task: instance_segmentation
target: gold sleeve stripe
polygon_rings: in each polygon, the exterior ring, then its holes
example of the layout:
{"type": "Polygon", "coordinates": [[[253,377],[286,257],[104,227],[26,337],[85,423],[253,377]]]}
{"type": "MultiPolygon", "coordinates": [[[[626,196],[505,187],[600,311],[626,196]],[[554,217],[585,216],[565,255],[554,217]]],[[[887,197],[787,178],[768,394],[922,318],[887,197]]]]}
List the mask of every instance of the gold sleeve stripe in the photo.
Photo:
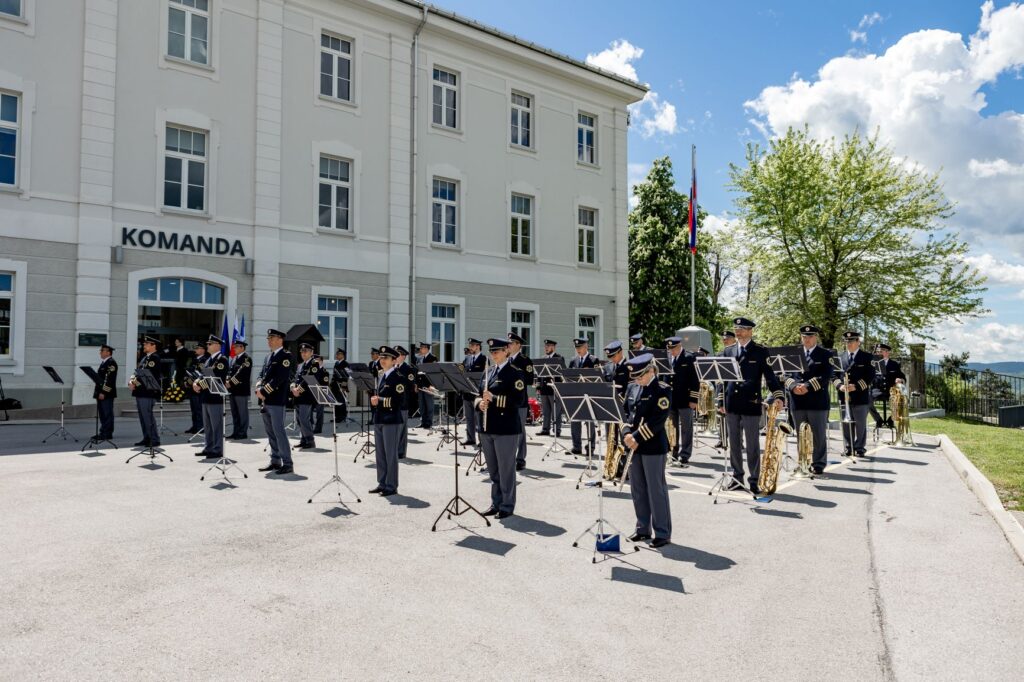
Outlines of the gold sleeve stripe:
{"type": "Polygon", "coordinates": [[[860,390],[865,390],[867,389],[867,385],[865,381],[861,379],[862,380],[858,380],[858,386],[862,389],[860,390]]]}
{"type": "Polygon", "coordinates": [[[785,383],[786,388],[791,390],[793,386],[796,382],[796,380],[792,378],[788,378],[785,383]]]}
{"type": "Polygon", "coordinates": [[[777,399],[781,399],[785,396],[784,395],[783,391],[773,391],[772,395],[777,399]]]}
{"type": "Polygon", "coordinates": [[[833,380],[833,385],[837,388],[838,388],[842,386],[842,381],[838,378],[833,380]]]}
{"type": "Polygon", "coordinates": [[[264,393],[268,394],[272,393],[274,389],[270,386],[264,385],[262,389],[264,393]]]}
{"type": "Polygon", "coordinates": [[[694,398],[699,398],[700,394],[699,391],[690,391],[690,396],[694,398]]]}
{"type": "Polygon", "coordinates": [[[821,389],[821,385],[817,377],[811,379],[809,383],[814,390],[819,390],[821,389]]]}

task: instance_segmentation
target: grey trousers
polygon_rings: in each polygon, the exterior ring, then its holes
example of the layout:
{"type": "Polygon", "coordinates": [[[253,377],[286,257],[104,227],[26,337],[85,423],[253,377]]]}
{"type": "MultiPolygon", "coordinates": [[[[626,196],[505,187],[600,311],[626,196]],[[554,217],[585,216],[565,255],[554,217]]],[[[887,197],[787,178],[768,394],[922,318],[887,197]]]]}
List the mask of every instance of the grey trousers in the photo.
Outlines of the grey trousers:
{"type": "Polygon", "coordinates": [[[726,425],[728,429],[731,466],[733,470],[733,474],[737,481],[743,483],[743,450],[745,445],[749,475],[748,485],[756,486],[760,471],[760,415],[742,415],[726,413],[726,425]]]}
{"type": "Polygon", "coordinates": [[[398,440],[397,453],[399,458],[405,458],[407,454],[408,444],[408,428],[409,412],[403,407],[400,411],[402,421],[401,428],[398,440]]]}
{"type": "Polygon", "coordinates": [[[267,434],[271,452],[271,463],[292,466],[293,462],[291,455],[290,444],[285,427],[285,415],[286,409],[284,405],[265,405],[262,409],[262,419],[267,434]]]}
{"type": "Polygon", "coordinates": [[[433,424],[434,409],[435,407],[434,397],[424,390],[420,390],[418,394],[419,409],[420,415],[420,424],[421,428],[431,428],[433,424]]]}
{"type": "Polygon", "coordinates": [[[684,461],[689,460],[692,454],[693,436],[693,410],[688,407],[680,409],[671,408],[669,416],[675,426],[677,435],[676,446],[672,454],[679,457],[684,461]]]}
{"type": "Polygon", "coordinates": [[[546,433],[551,433],[553,428],[553,433],[560,436],[561,428],[561,415],[562,413],[560,401],[553,395],[540,395],[543,419],[542,424],[542,431],[546,433]]]}
{"type": "Polygon", "coordinates": [[[136,402],[143,438],[154,446],[160,445],[160,438],[157,425],[153,411],[156,400],[153,398],[137,397],[136,402]]]}
{"type": "Polygon", "coordinates": [[[524,465],[526,460],[527,441],[525,428],[527,420],[528,407],[520,407],[518,411],[522,428],[522,433],[517,437],[519,438],[516,453],[516,465],[524,465]]]}
{"type": "Polygon", "coordinates": [[[223,452],[224,432],[223,428],[224,406],[222,402],[216,403],[204,403],[202,407],[204,438],[204,450],[212,455],[221,456],[223,452]]]}
{"type": "Polygon", "coordinates": [[[99,418],[99,428],[98,435],[107,438],[112,438],[114,429],[114,400],[108,397],[101,400],[96,401],[99,418]]]}
{"type": "Polygon", "coordinates": [[[481,434],[481,443],[491,484],[491,505],[500,511],[510,513],[514,511],[516,500],[516,451],[519,441],[518,434],[503,435],[481,434]]]}
{"type": "Polygon", "coordinates": [[[474,444],[477,440],[478,421],[479,415],[474,407],[475,400],[467,400],[463,399],[463,409],[466,425],[466,441],[474,444]]]}
{"type": "Polygon", "coordinates": [[[634,455],[631,461],[629,476],[631,495],[637,519],[636,532],[645,535],[650,535],[652,530],[655,538],[671,539],[671,517],[668,490],[665,476],[666,454],[660,455],[634,455]]]}
{"type": "Polygon", "coordinates": [[[841,424],[844,439],[845,449],[848,453],[851,449],[850,436],[853,435],[852,451],[859,455],[866,453],[867,420],[869,405],[864,403],[863,405],[850,405],[850,411],[854,421],[854,425],[846,424],[841,424]]]}
{"type": "Polygon", "coordinates": [[[313,411],[314,405],[310,404],[298,404],[295,406],[296,414],[296,419],[301,435],[301,441],[310,443],[315,441],[313,430],[313,411]]]}
{"type": "Polygon", "coordinates": [[[232,420],[232,433],[241,436],[247,436],[249,428],[249,396],[230,396],[230,401],[232,420]]]}
{"type": "Polygon", "coordinates": [[[827,431],[829,414],[827,410],[806,410],[792,409],[791,414],[798,434],[802,422],[810,425],[813,440],[812,459],[812,466],[824,468],[827,464],[827,431]]]}
{"type": "MultiPolygon", "coordinates": [[[[570,424],[570,430],[572,441],[572,448],[575,450],[582,450],[582,431],[583,423],[578,421],[572,421],[570,424]]],[[[595,431],[593,423],[587,423],[589,441],[592,446],[594,445],[595,437],[595,431]]]]}
{"type": "Polygon", "coordinates": [[[379,487],[385,492],[396,492],[398,488],[398,446],[400,433],[405,427],[401,424],[374,424],[374,441],[376,457],[377,481],[379,487]]]}

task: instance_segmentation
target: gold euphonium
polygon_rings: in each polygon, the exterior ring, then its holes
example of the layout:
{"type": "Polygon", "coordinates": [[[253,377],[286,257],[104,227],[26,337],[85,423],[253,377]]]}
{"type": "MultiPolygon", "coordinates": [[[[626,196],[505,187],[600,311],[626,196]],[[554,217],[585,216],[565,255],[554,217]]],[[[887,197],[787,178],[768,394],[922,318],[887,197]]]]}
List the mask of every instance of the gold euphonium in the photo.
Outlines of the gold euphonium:
{"type": "Polygon", "coordinates": [[[893,441],[894,445],[914,444],[909,422],[909,401],[905,384],[896,384],[890,390],[890,411],[894,426],[893,441]]]}
{"type": "Polygon", "coordinates": [[[703,430],[706,432],[715,430],[717,419],[716,400],[714,388],[710,382],[700,382],[699,394],[697,404],[697,413],[698,417],[703,417],[703,430]]]}
{"type": "Polygon", "coordinates": [[[791,429],[788,423],[778,421],[778,415],[781,409],[773,399],[766,413],[766,425],[765,446],[762,452],[758,482],[758,488],[761,495],[773,495],[777,487],[778,477],[786,435],[791,429]]]}
{"type": "Polygon", "coordinates": [[[811,476],[811,470],[813,451],[813,433],[809,423],[803,422],[798,429],[797,446],[798,457],[796,470],[791,474],[795,478],[806,478],[811,476]]]}

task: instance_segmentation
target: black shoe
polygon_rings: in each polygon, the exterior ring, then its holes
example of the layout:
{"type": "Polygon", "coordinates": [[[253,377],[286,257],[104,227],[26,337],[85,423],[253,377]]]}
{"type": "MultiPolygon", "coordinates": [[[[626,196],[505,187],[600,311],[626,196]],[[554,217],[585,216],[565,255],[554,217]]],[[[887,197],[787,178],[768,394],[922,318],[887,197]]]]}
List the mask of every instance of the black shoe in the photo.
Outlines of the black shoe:
{"type": "Polygon", "coordinates": [[[538,431],[536,435],[541,436],[549,436],[551,435],[549,431],[548,431],[540,430],[542,431],[538,431]]]}
{"type": "Polygon", "coordinates": [[[486,511],[482,512],[482,516],[495,516],[498,512],[497,507],[491,506],[486,511]]]}
{"type": "Polygon", "coordinates": [[[293,466],[288,465],[284,465],[278,469],[276,473],[279,475],[282,475],[294,473],[293,466]]]}
{"type": "Polygon", "coordinates": [[[570,452],[574,455],[581,455],[583,454],[581,449],[576,448],[572,448],[570,452]]]}
{"type": "Polygon", "coordinates": [[[380,486],[375,487],[375,488],[368,491],[371,494],[378,494],[383,492],[385,490],[380,486]]]}
{"type": "Polygon", "coordinates": [[[478,442],[474,441],[467,440],[462,442],[461,441],[461,445],[466,446],[476,446],[478,442]]]}
{"type": "Polygon", "coordinates": [[[751,485],[750,488],[752,494],[755,498],[760,496],[760,492],[758,487],[755,485],[751,485]]]}
{"type": "Polygon", "coordinates": [[[275,472],[279,470],[282,465],[276,464],[271,463],[264,467],[258,469],[259,472],[275,472]]]}
{"type": "Polygon", "coordinates": [[[507,518],[513,516],[513,512],[510,512],[498,511],[495,516],[496,519],[502,519],[507,518]]]}
{"type": "Polygon", "coordinates": [[[147,447],[151,444],[146,440],[143,440],[134,444],[134,447],[147,447]]]}
{"type": "Polygon", "coordinates": [[[406,457],[406,455],[398,455],[397,459],[405,459],[406,457]]]}
{"type": "Polygon", "coordinates": [[[524,462],[517,462],[516,465],[516,471],[520,471],[526,469],[526,463],[524,462]]]}
{"type": "Polygon", "coordinates": [[[394,491],[384,491],[380,493],[381,498],[382,497],[387,497],[391,496],[396,495],[398,491],[396,490],[392,490],[394,491]]]}
{"type": "Polygon", "coordinates": [[[816,475],[820,475],[824,473],[824,467],[818,466],[813,466],[812,469],[812,473],[816,475]]]}
{"type": "Polygon", "coordinates": [[[628,537],[629,541],[634,542],[647,541],[651,539],[651,535],[647,534],[642,534],[637,532],[628,537]]]}
{"type": "Polygon", "coordinates": [[[650,543],[650,548],[660,548],[670,544],[670,540],[663,538],[654,538],[650,543]]]}
{"type": "Polygon", "coordinates": [[[213,455],[205,450],[194,454],[197,457],[205,458],[209,457],[213,456],[213,455]]]}
{"type": "Polygon", "coordinates": [[[316,447],[315,443],[307,443],[307,444],[299,446],[299,449],[304,450],[316,449],[316,447]]]}
{"type": "Polygon", "coordinates": [[[182,433],[189,434],[194,434],[198,432],[198,429],[192,428],[190,428],[186,430],[182,433]]]}

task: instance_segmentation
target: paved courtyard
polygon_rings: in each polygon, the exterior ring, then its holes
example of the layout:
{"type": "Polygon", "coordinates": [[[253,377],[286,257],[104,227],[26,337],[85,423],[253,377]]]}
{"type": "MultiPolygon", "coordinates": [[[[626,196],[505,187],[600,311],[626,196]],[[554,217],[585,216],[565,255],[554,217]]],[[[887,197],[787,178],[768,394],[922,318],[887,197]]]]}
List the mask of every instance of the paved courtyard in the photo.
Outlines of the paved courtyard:
{"type": "MultiPolygon", "coordinates": [[[[597,493],[575,485],[584,462],[562,453],[541,460],[552,439],[534,436],[519,487],[517,515],[490,526],[471,514],[430,527],[454,491],[451,446],[437,448],[439,436],[413,429],[409,454],[400,472],[400,495],[385,499],[365,493],[376,484],[370,459],[353,460],[358,445],[339,435],[340,474],[362,498],[306,500],[334,472],[330,437],[318,437],[319,450],[295,453],[296,474],[280,478],[259,474],[265,440],[228,444],[228,452],[249,475],[228,486],[215,474],[200,482],[210,463],[193,456],[199,448],[169,435],[164,442],[172,461],[125,460],[138,436],[137,420],[118,418],[116,450],[81,454],[71,441],[39,442],[54,426],[0,424],[0,558],[0,679],[57,679],[688,679],[733,678],[783,679],[1012,680],[1024,671],[1024,568],[993,521],[927,436],[914,448],[873,447],[860,463],[831,462],[826,475],[811,481],[784,481],[770,504],[725,495],[715,505],[707,494],[722,461],[709,442],[700,447],[689,468],[670,468],[674,543],[660,552],[648,548],[592,563],[592,542],[571,543],[597,517],[597,493]]],[[[627,533],[634,522],[627,489],[605,494],[605,516],[627,533]]],[[[489,488],[477,471],[460,478],[461,492],[474,504],[486,508],[489,488]]],[[[91,434],[92,421],[69,424],[78,437],[91,434]]],[[[177,415],[169,426],[185,428],[177,415]]]]}

